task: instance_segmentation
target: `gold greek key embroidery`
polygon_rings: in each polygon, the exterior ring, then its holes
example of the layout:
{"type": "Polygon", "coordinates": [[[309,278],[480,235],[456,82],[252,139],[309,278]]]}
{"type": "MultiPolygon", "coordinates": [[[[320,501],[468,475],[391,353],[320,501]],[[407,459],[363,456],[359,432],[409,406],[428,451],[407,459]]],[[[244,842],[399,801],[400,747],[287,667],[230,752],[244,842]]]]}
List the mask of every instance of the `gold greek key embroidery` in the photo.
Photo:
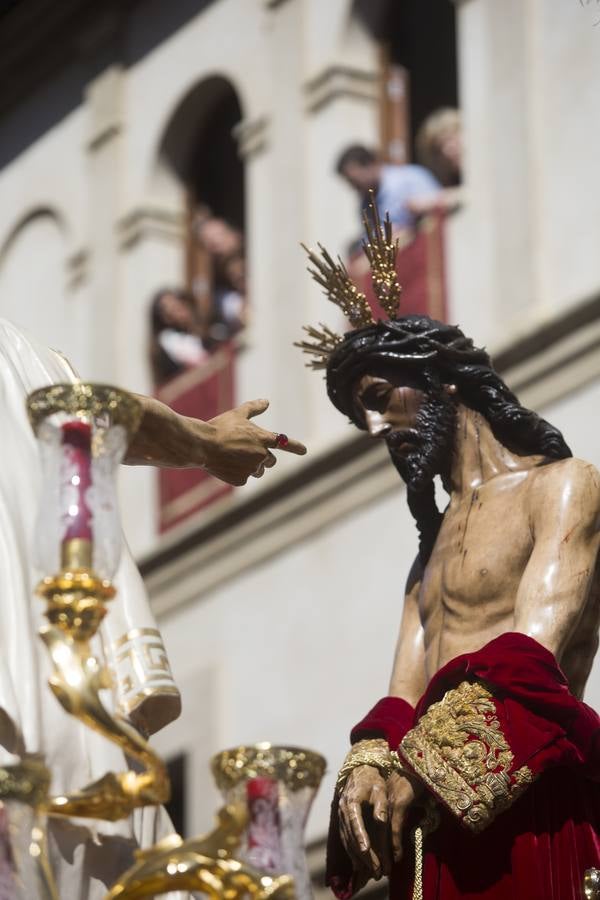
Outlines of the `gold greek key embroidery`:
{"type": "Polygon", "coordinates": [[[159,631],[151,627],[132,630],[114,642],[112,646],[115,656],[114,674],[119,696],[119,706],[122,712],[129,714],[150,694],[178,694],[172,678],[168,661],[159,631]]]}
{"type": "Polygon", "coordinates": [[[149,628],[136,628],[129,631],[113,642],[113,650],[116,651],[121,647],[137,638],[146,636],[156,638],[160,640],[161,636],[159,630],[155,628],[149,628]]]}
{"type": "Polygon", "coordinates": [[[399,753],[432,791],[471,831],[478,832],[487,827],[497,814],[511,805],[533,780],[532,772],[525,766],[514,772],[509,772],[515,758],[503,733],[497,716],[492,694],[480,683],[464,682],[455,689],[448,691],[442,700],[432,705],[414,728],[406,734],[400,745],[399,753]]]}

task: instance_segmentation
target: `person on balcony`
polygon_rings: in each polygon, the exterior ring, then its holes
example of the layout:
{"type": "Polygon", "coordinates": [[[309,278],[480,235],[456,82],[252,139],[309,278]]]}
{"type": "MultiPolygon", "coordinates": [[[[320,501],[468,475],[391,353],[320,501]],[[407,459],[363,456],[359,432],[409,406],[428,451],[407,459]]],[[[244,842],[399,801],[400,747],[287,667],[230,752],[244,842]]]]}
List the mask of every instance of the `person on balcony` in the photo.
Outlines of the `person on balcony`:
{"type": "Polygon", "coordinates": [[[416,225],[418,216],[411,207],[411,201],[438,196],[442,186],[434,174],[423,166],[409,164],[403,165],[383,163],[375,152],[360,144],[355,144],[346,148],[337,159],[336,170],[361,197],[361,214],[366,210],[369,199],[369,192],[374,191],[381,220],[388,212],[395,233],[410,232],[416,225]]]}
{"type": "Polygon", "coordinates": [[[227,342],[243,329],[247,323],[246,276],[246,267],[244,254],[238,251],[225,258],[217,270],[217,279],[213,296],[212,313],[212,319],[209,330],[209,339],[217,343],[227,342]]]}
{"type": "Polygon", "coordinates": [[[198,210],[195,216],[193,228],[195,237],[214,258],[225,258],[237,253],[241,253],[243,249],[243,236],[239,230],[231,225],[224,219],[214,215],[208,207],[203,205],[198,210]]]}
{"type": "Polygon", "coordinates": [[[422,216],[436,211],[451,212],[461,204],[463,191],[462,186],[463,145],[461,120],[459,111],[452,108],[440,108],[429,115],[419,128],[416,139],[416,153],[418,161],[435,175],[442,188],[435,194],[428,193],[411,198],[408,204],[411,211],[415,216],[422,216]]]}
{"type": "Polygon", "coordinates": [[[186,370],[199,365],[206,360],[208,355],[195,312],[194,300],[188,292],[178,289],[166,288],[158,291],[151,304],[151,340],[150,355],[155,385],[159,386],[186,370]]]}
{"type": "Polygon", "coordinates": [[[247,309],[246,294],[246,263],[242,233],[224,219],[214,215],[207,206],[202,206],[196,215],[194,225],[194,236],[209,256],[211,276],[208,295],[204,284],[194,297],[200,318],[205,326],[207,350],[212,351],[231,340],[245,325],[247,309]]]}

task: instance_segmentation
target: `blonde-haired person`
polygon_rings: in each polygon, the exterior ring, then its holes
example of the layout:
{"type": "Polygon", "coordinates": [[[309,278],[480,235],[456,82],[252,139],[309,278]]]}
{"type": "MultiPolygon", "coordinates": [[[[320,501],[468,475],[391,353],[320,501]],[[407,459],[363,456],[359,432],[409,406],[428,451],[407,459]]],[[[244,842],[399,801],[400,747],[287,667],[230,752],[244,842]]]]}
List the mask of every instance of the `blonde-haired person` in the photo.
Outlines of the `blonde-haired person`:
{"type": "Polygon", "coordinates": [[[413,198],[410,202],[410,208],[414,215],[423,215],[436,211],[452,211],[458,207],[462,200],[462,189],[461,185],[463,149],[461,117],[459,111],[453,108],[445,107],[432,112],[422,123],[418,131],[415,143],[416,155],[419,163],[432,172],[442,186],[441,190],[434,195],[413,198]]]}

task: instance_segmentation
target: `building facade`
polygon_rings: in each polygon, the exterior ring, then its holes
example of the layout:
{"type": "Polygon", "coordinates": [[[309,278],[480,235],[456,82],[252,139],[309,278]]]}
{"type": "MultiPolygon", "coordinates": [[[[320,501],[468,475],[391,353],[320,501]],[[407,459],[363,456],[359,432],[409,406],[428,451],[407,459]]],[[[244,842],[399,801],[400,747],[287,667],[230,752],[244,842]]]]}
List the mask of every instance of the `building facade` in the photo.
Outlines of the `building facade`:
{"type": "MultiPolygon", "coordinates": [[[[17,0],[0,15],[0,313],[67,355],[83,377],[148,392],[152,389],[147,351],[149,298],[161,285],[182,283],[189,276],[190,206],[208,195],[244,228],[252,316],[236,348],[234,393],[237,400],[270,397],[264,426],[301,437],[311,449],[306,459],[282,458],[275,471],[158,535],[156,473],[140,470],[123,472],[122,497],[126,536],[139,560],[183,696],[183,717],[157,737],[156,746],[184,772],[185,830],[189,835],[208,827],[217,800],[206,765],[211,754],[225,746],[265,739],[313,747],[329,758],[329,770],[308,827],[316,847],[324,835],[334,774],[344,754],[349,727],[386,690],[407,573],[416,550],[416,536],[399,481],[383,450],[355,432],[327,402],[322,380],[308,371],[292,346],[305,323],[341,324],[306,275],[300,240],[343,253],[358,232],[356,199],[332,170],[339,151],[355,140],[377,147],[387,138],[407,156],[417,119],[458,96],[465,139],[464,203],[444,222],[447,316],[491,351],[502,374],[523,400],[563,430],[575,454],[600,465],[600,442],[595,413],[600,401],[600,182],[596,169],[600,10],[594,2],[540,0],[429,0],[397,22],[387,3],[313,0],[143,0],[101,4],[70,0],[57,11],[41,0],[17,0]],[[394,132],[387,110],[390,66],[404,69],[408,130],[394,132]]],[[[600,663],[592,674],[587,699],[600,706],[600,663]]]]}

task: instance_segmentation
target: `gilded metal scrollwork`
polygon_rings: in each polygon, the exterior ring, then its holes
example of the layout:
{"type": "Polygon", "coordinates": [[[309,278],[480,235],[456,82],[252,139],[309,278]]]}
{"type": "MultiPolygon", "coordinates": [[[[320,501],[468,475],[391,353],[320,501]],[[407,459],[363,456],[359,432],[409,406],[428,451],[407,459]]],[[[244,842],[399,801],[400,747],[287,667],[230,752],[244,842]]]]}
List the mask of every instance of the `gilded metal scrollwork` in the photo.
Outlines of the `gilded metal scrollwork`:
{"type": "Polygon", "coordinates": [[[272,877],[263,874],[232,856],[239,845],[247,822],[247,814],[244,806],[226,806],[218,812],[216,828],[209,834],[185,841],[175,833],[148,850],[136,853],[137,861],[114,885],[104,900],[137,900],[176,890],[199,891],[213,900],[239,900],[243,897],[249,897],[253,900],[294,900],[293,880],[287,875],[272,877]]]}
{"type": "Polygon", "coordinates": [[[57,627],[45,626],[41,631],[41,637],[48,648],[54,665],[54,671],[50,679],[50,688],[66,711],[122,748],[124,753],[140,762],[145,767],[143,772],[108,773],[97,781],[72,794],[52,797],[47,802],[48,813],[55,815],[99,818],[114,821],[126,817],[136,807],[165,803],[169,797],[169,782],[165,766],[135,729],[125,721],[107,711],[100,698],[100,691],[110,686],[108,673],[91,653],[87,641],[76,640],[57,627]]]}

